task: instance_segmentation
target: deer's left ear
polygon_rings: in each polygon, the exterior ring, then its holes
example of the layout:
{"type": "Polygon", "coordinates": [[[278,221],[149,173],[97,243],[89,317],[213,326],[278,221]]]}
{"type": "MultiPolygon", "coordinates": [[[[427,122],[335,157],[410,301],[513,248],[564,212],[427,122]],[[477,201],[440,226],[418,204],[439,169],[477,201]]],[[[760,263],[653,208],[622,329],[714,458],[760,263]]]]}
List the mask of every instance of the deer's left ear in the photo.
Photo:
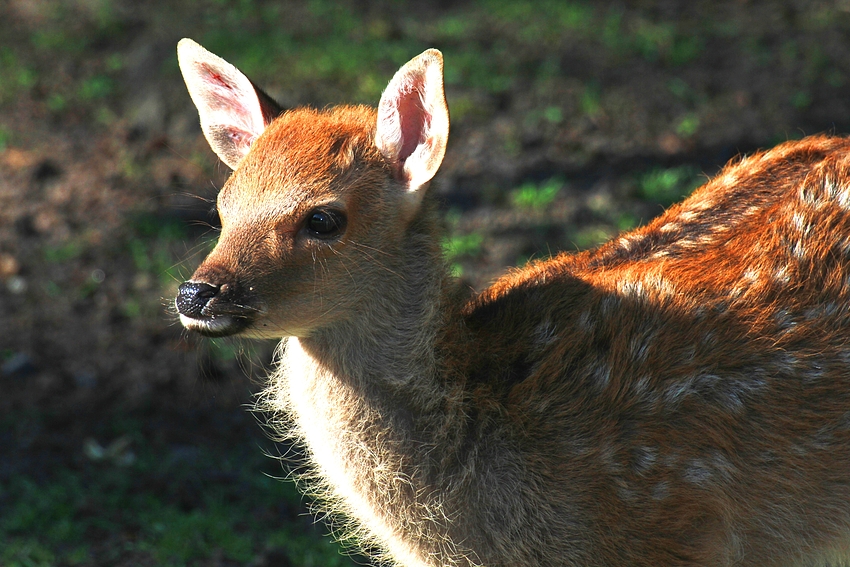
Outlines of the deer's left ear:
{"type": "Polygon", "coordinates": [[[202,129],[211,147],[223,162],[233,169],[248,152],[251,145],[271,121],[280,114],[281,108],[269,97],[253,85],[249,79],[234,66],[208,51],[192,40],[183,38],[178,44],[178,62],[190,95],[199,112],[202,129]]]}
{"type": "Polygon", "coordinates": [[[386,160],[392,165],[396,178],[407,191],[414,207],[418,205],[429,183],[439,168],[444,157],[449,131],[449,115],[444,92],[442,55],[437,49],[429,49],[405,64],[395,75],[384,92],[379,103],[376,133],[376,144],[386,160]]]}

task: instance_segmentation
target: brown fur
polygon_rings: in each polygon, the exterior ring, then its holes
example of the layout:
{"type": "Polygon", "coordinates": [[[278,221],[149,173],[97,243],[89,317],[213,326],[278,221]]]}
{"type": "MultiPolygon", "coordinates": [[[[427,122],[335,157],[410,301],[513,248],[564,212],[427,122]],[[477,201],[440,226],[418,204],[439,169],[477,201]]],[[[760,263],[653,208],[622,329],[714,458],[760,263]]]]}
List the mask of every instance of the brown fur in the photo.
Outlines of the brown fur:
{"type": "Polygon", "coordinates": [[[460,300],[440,255],[436,213],[427,200],[411,216],[399,189],[398,167],[375,147],[375,112],[359,106],[320,111],[294,110],[274,120],[258,138],[219,196],[223,230],[220,242],[192,279],[241,292],[219,291],[221,306],[248,320],[247,334],[287,336],[265,400],[307,448],[314,465],[313,480],[334,511],[352,517],[359,536],[385,549],[386,559],[406,565],[780,566],[847,557],[850,506],[850,140],[823,136],[788,143],[730,165],[692,196],[647,225],[586,253],[560,255],[509,273],[472,300],[460,300]],[[301,228],[309,210],[331,202],[348,212],[347,229],[337,241],[317,244],[301,228]]]}

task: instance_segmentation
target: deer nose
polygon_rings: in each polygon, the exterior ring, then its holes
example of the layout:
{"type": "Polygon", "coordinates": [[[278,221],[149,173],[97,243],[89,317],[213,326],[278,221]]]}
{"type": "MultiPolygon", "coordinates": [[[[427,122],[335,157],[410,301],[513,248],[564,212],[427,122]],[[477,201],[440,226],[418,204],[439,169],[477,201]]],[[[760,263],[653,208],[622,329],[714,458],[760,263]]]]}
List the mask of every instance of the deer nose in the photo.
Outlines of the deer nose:
{"type": "Polygon", "coordinates": [[[179,313],[184,316],[197,319],[203,316],[202,310],[207,306],[211,299],[219,293],[219,287],[202,282],[195,282],[189,281],[180,285],[178,289],[178,293],[175,301],[176,307],[179,313]]]}

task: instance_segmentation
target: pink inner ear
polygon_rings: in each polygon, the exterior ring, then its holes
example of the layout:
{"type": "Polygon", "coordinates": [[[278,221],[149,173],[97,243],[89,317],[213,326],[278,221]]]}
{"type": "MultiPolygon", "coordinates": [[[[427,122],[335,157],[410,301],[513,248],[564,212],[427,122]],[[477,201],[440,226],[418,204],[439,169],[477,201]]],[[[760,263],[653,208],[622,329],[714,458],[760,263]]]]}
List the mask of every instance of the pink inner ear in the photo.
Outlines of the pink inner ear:
{"type": "Polygon", "coordinates": [[[208,85],[208,91],[209,95],[207,101],[210,106],[217,109],[226,109],[227,111],[239,116],[250,116],[250,110],[245,106],[244,102],[240,97],[245,96],[238,89],[230,77],[222,73],[214,67],[206,63],[201,63],[199,66],[201,71],[200,75],[208,85]]]}
{"type": "Polygon", "coordinates": [[[429,117],[420,95],[423,87],[424,77],[415,77],[409,89],[404,89],[397,100],[401,134],[401,144],[398,159],[400,164],[404,163],[413,153],[418,145],[425,139],[425,132],[429,117]]]}
{"type": "Polygon", "coordinates": [[[224,130],[231,139],[234,145],[241,148],[248,148],[252,144],[256,137],[252,134],[244,130],[234,127],[229,127],[224,130]]]}
{"type": "Polygon", "coordinates": [[[225,80],[224,76],[219,73],[208,64],[203,63],[199,66],[203,69],[203,74],[212,82],[220,86],[232,91],[233,87],[229,82],[225,80]]]}

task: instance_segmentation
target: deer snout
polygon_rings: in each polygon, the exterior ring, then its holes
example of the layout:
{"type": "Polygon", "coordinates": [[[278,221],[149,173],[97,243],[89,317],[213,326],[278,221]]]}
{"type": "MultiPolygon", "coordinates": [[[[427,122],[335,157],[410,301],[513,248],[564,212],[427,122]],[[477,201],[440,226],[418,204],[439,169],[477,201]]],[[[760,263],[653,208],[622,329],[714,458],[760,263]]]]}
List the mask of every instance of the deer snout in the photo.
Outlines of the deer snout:
{"type": "Polygon", "coordinates": [[[175,303],[181,322],[186,328],[208,336],[225,336],[238,333],[248,327],[257,310],[250,307],[250,302],[245,298],[241,298],[229,284],[216,285],[201,281],[190,281],[180,284],[175,303]]]}
{"type": "Polygon", "coordinates": [[[202,317],[204,309],[209,303],[219,292],[219,288],[210,284],[202,282],[187,281],[179,286],[178,293],[175,302],[179,315],[196,319],[202,317]]]}

